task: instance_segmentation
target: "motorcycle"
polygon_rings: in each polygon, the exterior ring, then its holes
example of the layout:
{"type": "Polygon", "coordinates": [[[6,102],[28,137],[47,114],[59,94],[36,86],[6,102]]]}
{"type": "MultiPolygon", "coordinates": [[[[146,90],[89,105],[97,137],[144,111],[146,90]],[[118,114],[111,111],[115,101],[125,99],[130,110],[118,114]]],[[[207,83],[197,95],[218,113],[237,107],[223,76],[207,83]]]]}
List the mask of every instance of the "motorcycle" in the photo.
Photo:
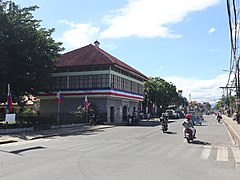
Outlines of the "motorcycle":
{"type": "Polygon", "coordinates": [[[89,117],[89,124],[92,126],[103,124],[101,117],[99,115],[95,116],[97,115],[93,115],[89,117]]]}
{"type": "Polygon", "coordinates": [[[191,129],[185,129],[184,131],[185,135],[185,139],[186,138],[188,143],[192,142],[194,138],[193,135],[193,133],[191,129]]]}
{"type": "Polygon", "coordinates": [[[168,126],[167,122],[162,122],[162,129],[163,133],[167,132],[168,130],[168,126]]]}
{"type": "Polygon", "coordinates": [[[168,120],[168,116],[162,115],[160,118],[160,122],[162,126],[161,131],[162,129],[163,133],[167,132],[168,130],[168,122],[167,124],[168,120]]]}
{"type": "Polygon", "coordinates": [[[221,116],[217,116],[217,120],[219,124],[220,123],[222,118],[221,116]]]}
{"type": "Polygon", "coordinates": [[[94,115],[93,115],[89,117],[89,123],[92,127],[93,126],[97,125],[96,119],[94,115]]]}

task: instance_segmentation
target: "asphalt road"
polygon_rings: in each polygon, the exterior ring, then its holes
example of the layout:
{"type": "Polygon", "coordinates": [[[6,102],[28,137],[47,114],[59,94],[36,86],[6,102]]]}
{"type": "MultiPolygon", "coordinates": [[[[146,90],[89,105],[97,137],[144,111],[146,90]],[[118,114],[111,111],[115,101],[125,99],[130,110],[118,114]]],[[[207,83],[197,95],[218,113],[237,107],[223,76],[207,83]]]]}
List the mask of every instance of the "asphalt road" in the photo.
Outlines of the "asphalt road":
{"type": "Polygon", "coordinates": [[[160,126],[120,126],[108,129],[64,136],[58,136],[47,138],[1,145],[0,148],[0,180],[53,180],[58,179],[75,180],[79,179],[84,180],[155,180],[163,179],[170,180],[192,179],[197,180],[213,179],[224,180],[234,180],[240,178],[240,152],[239,147],[234,146],[224,124],[218,124],[213,116],[205,116],[205,120],[202,126],[196,126],[197,132],[197,138],[194,143],[188,144],[183,137],[182,128],[181,124],[182,120],[172,120],[169,124],[169,132],[164,134],[160,130],[160,126]]]}

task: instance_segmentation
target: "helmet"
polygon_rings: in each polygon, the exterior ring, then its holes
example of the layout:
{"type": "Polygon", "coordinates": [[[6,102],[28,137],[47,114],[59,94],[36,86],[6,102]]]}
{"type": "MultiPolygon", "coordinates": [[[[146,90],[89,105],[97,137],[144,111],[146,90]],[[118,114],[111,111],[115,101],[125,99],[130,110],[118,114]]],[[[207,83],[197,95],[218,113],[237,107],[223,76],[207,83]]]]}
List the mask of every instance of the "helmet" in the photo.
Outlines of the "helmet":
{"type": "Polygon", "coordinates": [[[186,119],[190,119],[190,114],[186,114],[186,119]]]}

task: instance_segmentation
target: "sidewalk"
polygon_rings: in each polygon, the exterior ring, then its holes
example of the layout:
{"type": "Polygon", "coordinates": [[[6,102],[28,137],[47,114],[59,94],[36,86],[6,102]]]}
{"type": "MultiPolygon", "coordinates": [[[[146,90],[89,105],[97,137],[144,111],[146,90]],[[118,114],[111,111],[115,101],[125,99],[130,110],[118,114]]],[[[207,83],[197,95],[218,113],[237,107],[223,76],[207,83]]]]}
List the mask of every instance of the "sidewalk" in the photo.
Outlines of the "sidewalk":
{"type": "Polygon", "coordinates": [[[240,144],[240,124],[236,124],[238,123],[235,121],[233,121],[233,118],[225,116],[224,114],[223,117],[223,121],[225,124],[228,130],[231,135],[233,140],[236,143],[234,144],[239,146],[240,144]]]}
{"type": "Polygon", "coordinates": [[[115,125],[100,125],[92,126],[82,124],[78,125],[68,126],[62,127],[46,130],[36,131],[20,133],[16,134],[8,134],[0,135],[0,145],[3,144],[12,143],[16,142],[27,141],[37,139],[50,137],[57,136],[69,135],[91,131],[109,128],[115,127],[115,125]]]}

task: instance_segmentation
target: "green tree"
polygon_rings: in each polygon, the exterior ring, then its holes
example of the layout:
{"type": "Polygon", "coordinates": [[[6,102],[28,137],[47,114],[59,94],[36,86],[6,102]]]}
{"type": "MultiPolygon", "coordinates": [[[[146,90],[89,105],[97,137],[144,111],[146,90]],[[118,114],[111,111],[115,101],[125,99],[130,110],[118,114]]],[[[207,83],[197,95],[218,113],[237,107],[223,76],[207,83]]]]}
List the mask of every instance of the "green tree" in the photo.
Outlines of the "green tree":
{"type": "Polygon", "coordinates": [[[40,27],[41,20],[36,20],[31,12],[36,10],[39,7],[34,6],[23,8],[17,5],[12,1],[4,1],[0,0],[0,83],[0,102],[6,102],[7,86],[8,82],[11,86],[11,90],[15,101],[21,102],[21,97],[25,95],[35,95],[42,91],[46,91],[47,87],[49,87],[49,76],[55,69],[55,59],[63,49],[60,47],[61,43],[55,41],[51,36],[55,29],[46,29],[40,27]]]}
{"type": "Polygon", "coordinates": [[[204,105],[205,110],[210,110],[211,108],[211,104],[208,102],[203,102],[203,107],[204,105]]]}
{"type": "Polygon", "coordinates": [[[145,82],[144,87],[144,92],[146,97],[144,103],[145,107],[148,106],[150,110],[153,104],[154,103],[158,108],[161,107],[164,109],[165,109],[170,105],[180,105],[180,101],[181,102],[177,92],[176,91],[176,86],[171,83],[166,82],[165,80],[159,77],[149,77],[148,81],[145,82]]]}
{"type": "Polygon", "coordinates": [[[224,96],[217,102],[216,107],[217,110],[223,110],[221,111],[227,110],[224,108],[229,108],[234,112],[238,111],[237,110],[236,98],[237,97],[233,96],[228,97],[224,96]]]}
{"type": "Polygon", "coordinates": [[[183,106],[181,107],[185,109],[183,110],[186,111],[186,109],[189,105],[189,103],[186,97],[184,97],[180,95],[179,98],[179,105],[183,106]]]}

